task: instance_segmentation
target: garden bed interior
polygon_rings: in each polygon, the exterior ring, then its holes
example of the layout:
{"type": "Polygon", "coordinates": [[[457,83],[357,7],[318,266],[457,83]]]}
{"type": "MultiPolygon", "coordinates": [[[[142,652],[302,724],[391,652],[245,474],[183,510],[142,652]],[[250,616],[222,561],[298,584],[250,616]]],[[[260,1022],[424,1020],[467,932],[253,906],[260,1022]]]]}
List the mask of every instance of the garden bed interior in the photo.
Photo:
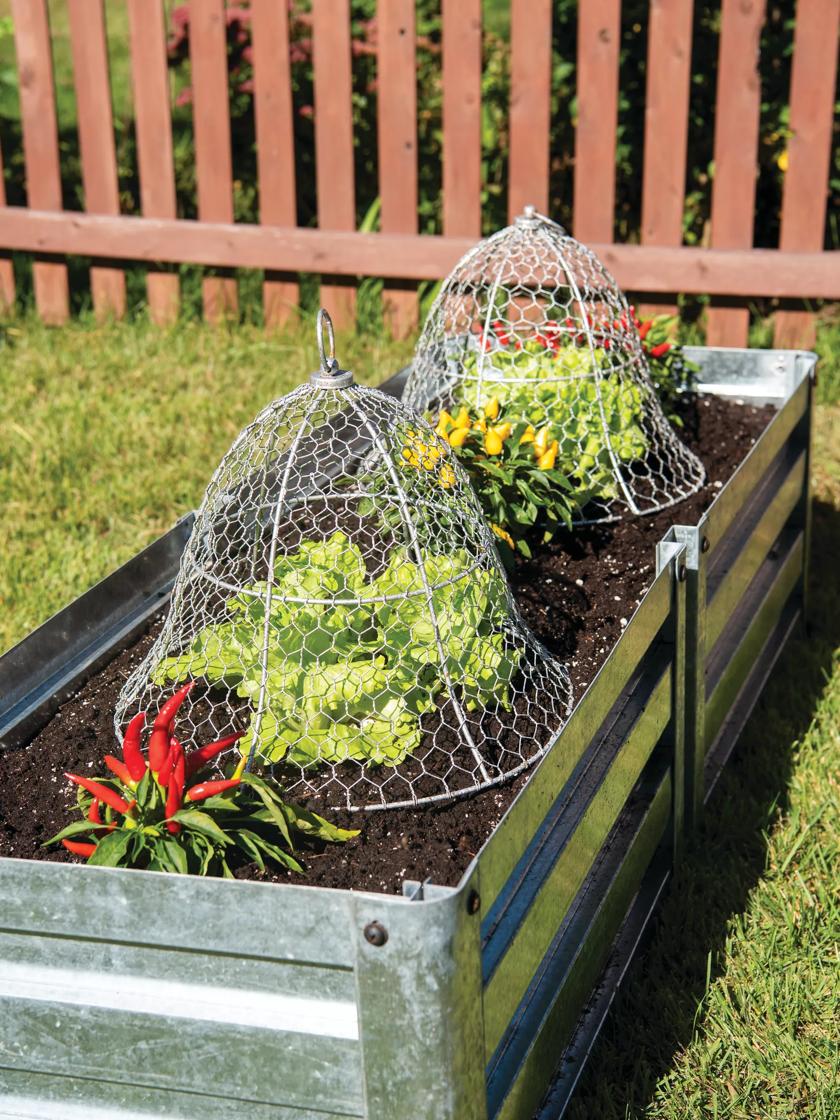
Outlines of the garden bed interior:
{"type": "MultiPolygon", "coordinates": [[[[520,560],[512,577],[514,595],[524,617],[539,639],[568,664],[576,700],[582,695],[631,619],[656,573],[656,545],[674,523],[695,524],[767,426],[775,411],[772,404],[757,405],[705,394],[685,407],[680,437],[702,459],[707,471],[707,484],[694,496],[656,514],[564,532],[529,561],[520,560]]],[[[529,777],[528,771],[508,783],[447,804],[368,813],[330,812],[330,819],[346,827],[361,828],[361,835],[346,844],[302,852],[305,877],[282,871],[259,872],[255,865],[243,865],[237,874],[246,878],[401,894],[407,880],[455,886],[529,777]]],[[[113,746],[113,710],[127,675],[147,650],[160,624],[160,615],[113,660],[97,671],[24,746],[0,752],[0,856],[57,861],[74,860],[66,851],[41,846],[71,818],[74,795],[61,775],[68,770],[91,776],[99,772],[102,755],[113,746]]]]}

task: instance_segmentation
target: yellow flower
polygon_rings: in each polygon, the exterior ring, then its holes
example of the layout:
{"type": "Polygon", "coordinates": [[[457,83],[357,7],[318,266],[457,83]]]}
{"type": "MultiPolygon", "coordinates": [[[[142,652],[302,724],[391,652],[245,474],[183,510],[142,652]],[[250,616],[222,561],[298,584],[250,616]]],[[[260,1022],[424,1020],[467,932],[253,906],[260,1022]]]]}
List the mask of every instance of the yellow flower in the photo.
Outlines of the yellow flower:
{"type": "Polygon", "coordinates": [[[550,470],[554,468],[559,448],[559,442],[555,439],[547,450],[546,450],[538,457],[538,467],[542,470],[550,470]]]}
{"type": "Polygon", "coordinates": [[[454,470],[450,464],[444,464],[441,468],[438,478],[440,485],[444,488],[448,489],[454,486],[456,479],[454,470]]]}
{"type": "Polygon", "coordinates": [[[534,442],[536,433],[533,425],[529,424],[520,439],[520,445],[534,442]]]}
{"type": "Polygon", "coordinates": [[[500,454],[503,449],[503,439],[495,429],[491,428],[485,435],[484,440],[484,449],[487,454],[493,456],[500,454]]]}
{"type": "Polygon", "coordinates": [[[487,404],[484,409],[484,414],[487,419],[495,420],[498,417],[500,409],[500,404],[497,397],[493,397],[487,404]]]}
{"type": "Polygon", "coordinates": [[[547,450],[551,435],[550,425],[546,425],[536,433],[534,440],[534,450],[536,455],[540,456],[547,450]]]}
{"type": "Polygon", "coordinates": [[[509,545],[510,548],[515,550],[516,546],[512,536],[504,529],[499,525],[491,523],[491,529],[495,535],[509,545]]]}
{"type": "Polygon", "coordinates": [[[470,430],[469,427],[459,427],[452,432],[448,438],[450,445],[454,448],[458,448],[462,447],[470,434],[470,430]]]}

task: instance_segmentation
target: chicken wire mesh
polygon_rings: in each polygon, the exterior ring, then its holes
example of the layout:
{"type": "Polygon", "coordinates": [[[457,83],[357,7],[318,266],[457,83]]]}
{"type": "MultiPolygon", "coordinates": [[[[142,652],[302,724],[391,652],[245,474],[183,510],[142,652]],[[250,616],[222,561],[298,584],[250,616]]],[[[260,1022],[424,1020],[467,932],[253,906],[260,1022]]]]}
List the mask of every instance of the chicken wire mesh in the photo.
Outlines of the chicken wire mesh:
{"type": "Polygon", "coordinates": [[[620,288],[594,254],[552,221],[528,206],[513,224],[480,243],[457,263],[433,304],[419,340],[404,399],[410,407],[433,414],[466,406],[480,411],[496,398],[507,420],[526,420],[541,430],[537,450],[554,447],[553,459],[572,485],[577,524],[614,520],[626,513],[646,514],[671,506],[700,489],[706,473],[699,459],[679,440],[661,408],[629,306],[620,288]]]}
{"type": "Polygon", "coordinates": [[[356,383],[324,351],[319,317],[322,369],[295,391],[271,403],[241,432],[210,481],[184,553],[167,617],[149,653],[125,683],[114,719],[118,736],[137,711],[154,712],[173,688],[191,680],[196,683],[178,714],[175,735],[186,746],[244,730],[233,751],[283,781],[290,793],[328,807],[377,809],[444,800],[505,781],[534,763],[552,741],[572,706],[568,672],[529,634],[514,605],[499,559],[469,481],[446,443],[396,399],[356,383]]]}

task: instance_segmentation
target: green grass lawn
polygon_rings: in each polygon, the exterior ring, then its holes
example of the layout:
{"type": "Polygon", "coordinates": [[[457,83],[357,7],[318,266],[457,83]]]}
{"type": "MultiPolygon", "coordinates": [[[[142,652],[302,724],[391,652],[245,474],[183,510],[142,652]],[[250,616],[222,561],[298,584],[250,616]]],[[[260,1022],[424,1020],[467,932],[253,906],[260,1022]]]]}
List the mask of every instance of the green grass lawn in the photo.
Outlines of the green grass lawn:
{"type": "MultiPolygon", "coordinates": [[[[823,355],[817,421],[812,630],[787,649],[706,819],[706,826],[689,852],[662,909],[652,940],[630,976],[581,1084],[571,1115],[576,1120],[624,1120],[628,1118],[759,1120],[832,1120],[840,1114],[838,1035],[840,914],[836,892],[840,755],[840,626],[840,331],[824,328],[818,344],[823,355]]],[[[178,516],[198,503],[210,474],[240,428],[264,403],[298,383],[316,365],[312,325],[272,338],[254,326],[215,330],[187,320],[163,333],[141,319],[98,327],[88,318],[54,331],[27,317],[0,325],[0,497],[5,519],[0,585],[0,649],[5,648],[171,525],[178,516]]],[[[339,356],[362,380],[379,381],[406,361],[412,346],[350,335],[339,339],[339,356]]]]}

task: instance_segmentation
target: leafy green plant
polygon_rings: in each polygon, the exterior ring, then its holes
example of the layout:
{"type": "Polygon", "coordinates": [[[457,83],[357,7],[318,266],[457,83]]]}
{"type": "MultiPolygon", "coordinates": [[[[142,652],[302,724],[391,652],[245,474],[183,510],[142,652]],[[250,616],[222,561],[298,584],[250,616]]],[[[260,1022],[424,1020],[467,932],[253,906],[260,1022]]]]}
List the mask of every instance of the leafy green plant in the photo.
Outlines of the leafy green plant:
{"type": "MultiPolygon", "coordinates": [[[[352,759],[366,764],[396,766],[421,745],[420,717],[434,708],[444,686],[444,668],[469,709],[496,700],[507,706],[509,682],[516,668],[516,656],[507,651],[498,624],[504,613],[505,591],[501,580],[475,565],[465,551],[423,555],[423,569],[431,591],[440,649],[437,642],[419,566],[403,547],[392,550],[387,569],[371,579],[359,548],[338,530],[327,541],[308,541],[276,561],[269,619],[267,656],[267,709],[258,717],[255,710],[238,749],[272,763],[285,759],[304,767],[352,759]]],[[[255,707],[262,683],[266,585],[264,581],[227,600],[230,621],[202,629],[184,653],[162,660],[153,675],[157,684],[201,676],[210,685],[223,684],[255,707]]]]}
{"type": "Polygon", "coordinates": [[[358,833],[337,828],[316,814],[286,801],[277,782],[240,770],[223,780],[209,776],[208,766],[241,736],[234,735],[187,754],[172,734],[175,712],[192,686],[186,686],[161,709],[152,727],[147,760],[139,747],[146,713],[134,717],[125,734],[122,760],[106,754],[104,761],[111,774],[103,778],[92,779],[69,773],[64,775],[77,786],[77,803],[83,819],[66,826],[46,844],[60,843],[68,850],[95,865],[146,869],[174,873],[233,877],[232,856],[254,862],[264,871],[267,861],[299,872],[303,870],[293,854],[296,840],[345,841],[358,833]]]}

